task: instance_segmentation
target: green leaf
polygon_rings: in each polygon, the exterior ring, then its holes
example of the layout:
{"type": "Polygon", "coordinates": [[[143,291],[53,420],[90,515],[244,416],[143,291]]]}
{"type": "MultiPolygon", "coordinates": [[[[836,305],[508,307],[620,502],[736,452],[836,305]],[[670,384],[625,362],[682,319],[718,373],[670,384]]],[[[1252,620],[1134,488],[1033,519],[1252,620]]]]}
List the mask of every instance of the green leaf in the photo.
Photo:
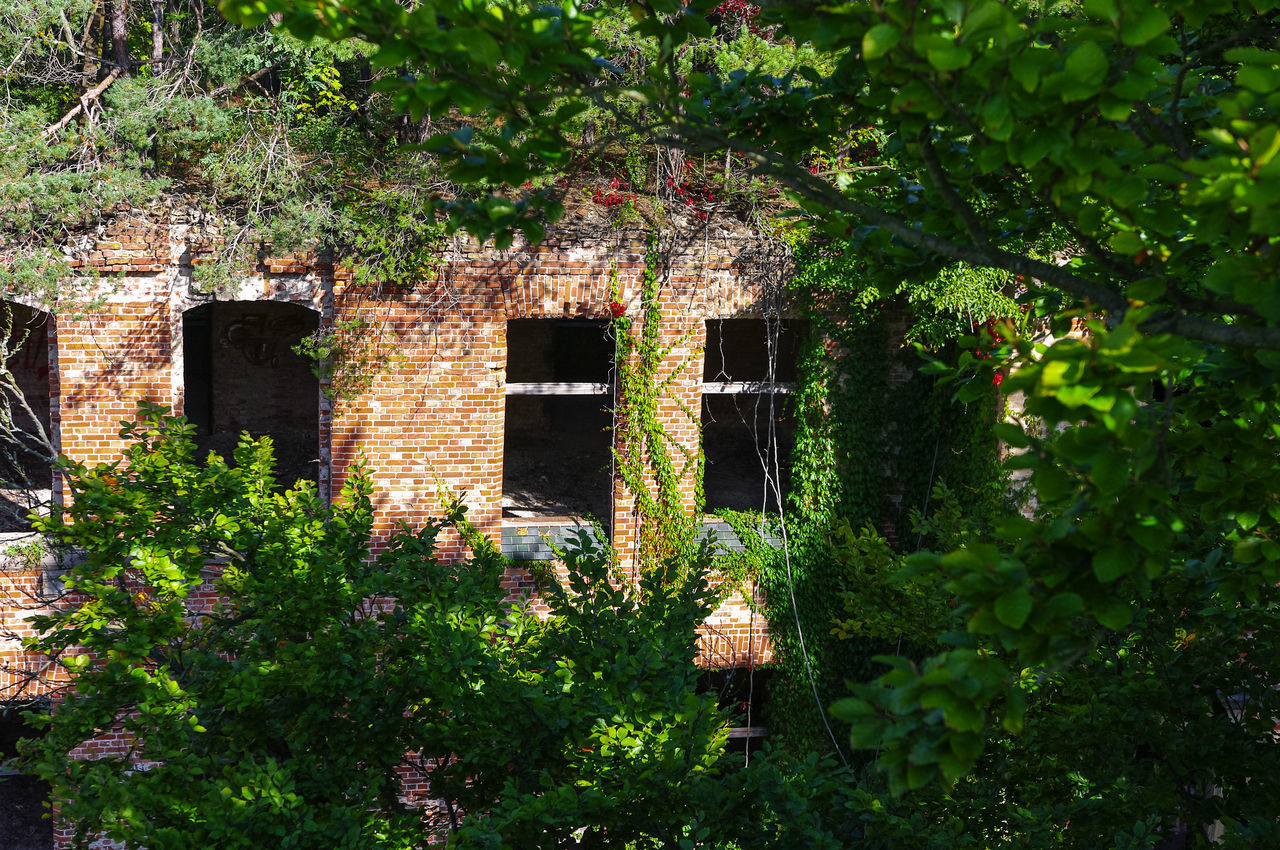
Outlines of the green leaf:
{"type": "Polygon", "coordinates": [[[1069,102],[1086,99],[1097,93],[1106,77],[1109,66],[1109,61],[1106,54],[1098,44],[1092,41],[1086,41],[1077,46],[1068,57],[1065,66],[1065,81],[1062,88],[1062,101],[1069,102]]]}
{"type": "Polygon", "coordinates": [[[497,42],[485,31],[477,27],[461,27],[452,30],[451,34],[461,48],[467,53],[470,60],[478,63],[487,68],[495,68],[502,60],[502,52],[497,42]]]}
{"type": "Polygon", "coordinates": [[[1033,599],[1026,587],[1018,587],[1003,594],[996,599],[994,609],[996,616],[1000,622],[1009,627],[1015,629],[1021,628],[1026,621],[1032,609],[1033,599]]]}
{"type": "Polygon", "coordinates": [[[1110,583],[1126,574],[1137,566],[1137,555],[1124,546],[1120,545],[1114,545],[1094,553],[1092,563],[1094,573],[1100,582],[1110,583]]]}
{"type": "Polygon", "coordinates": [[[926,51],[926,56],[931,66],[941,72],[953,72],[966,67],[972,62],[973,56],[970,50],[951,44],[931,48],[926,51]]]}
{"type": "Polygon", "coordinates": [[[1116,0],[1084,0],[1084,8],[1087,14],[1114,24],[1119,22],[1120,14],[1116,0]]]}
{"type": "Polygon", "coordinates": [[[1001,725],[1004,730],[1014,735],[1020,735],[1024,726],[1024,720],[1027,708],[1025,696],[1020,688],[1015,684],[1010,686],[1006,694],[1005,710],[1001,718],[1001,725]]]}
{"type": "Polygon", "coordinates": [[[1033,472],[1033,482],[1040,499],[1046,503],[1051,503],[1060,501],[1076,490],[1076,482],[1060,468],[1053,466],[1042,466],[1033,472]]]}
{"type": "Polygon", "coordinates": [[[900,28],[892,24],[883,23],[872,27],[863,35],[862,48],[863,58],[867,60],[877,59],[887,54],[899,41],[903,34],[900,28]]]}
{"type": "Polygon", "coordinates": [[[1093,603],[1092,612],[1096,620],[1103,626],[1114,631],[1124,630],[1132,620],[1132,610],[1128,604],[1117,599],[1104,598],[1093,603]]]}
{"type": "Polygon", "coordinates": [[[1241,87],[1264,95],[1273,93],[1280,85],[1280,69],[1255,65],[1246,65],[1241,67],[1236,76],[1236,83],[1241,87]]]}
{"type": "Polygon", "coordinates": [[[1130,298],[1139,302],[1155,302],[1163,297],[1167,289],[1165,280],[1160,277],[1150,277],[1136,281],[1128,285],[1127,292],[1130,298]]]}
{"type": "Polygon", "coordinates": [[[1013,448],[1025,448],[1031,446],[1031,439],[1024,429],[1020,425],[1009,422],[999,422],[994,425],[994,433],[997,438],[1007,445],[1013,448]]]}
{"type": "Polygon", "coordinates": [[[1146,44],[1161,35],[1170,28],[1171,22],[1167,14],[1156,6],[1143,3],[1137,17],[1131,15],[1127,15],[1120,29],[1122,42],[1127,46],[1134,47],[1146,44]]]}
{"type": "Polygon", "coordinates": [[[1109,241],[1110,247],[1119,254],[1126,256],[1133,256],[1137,254],[1144,248],[1143,238],[1137,233],[1128,230],[1115,233],[1109,241]]]}
{"type": "Polygon", "coordinates": [[[1095,456],[1090,471],[1090,477],[1102,495],[1111,495],[1117,492],[1127,483],[1129,474],[1129,459],[1123,454],[1113,451],[1105,451],[1095,456]]]}

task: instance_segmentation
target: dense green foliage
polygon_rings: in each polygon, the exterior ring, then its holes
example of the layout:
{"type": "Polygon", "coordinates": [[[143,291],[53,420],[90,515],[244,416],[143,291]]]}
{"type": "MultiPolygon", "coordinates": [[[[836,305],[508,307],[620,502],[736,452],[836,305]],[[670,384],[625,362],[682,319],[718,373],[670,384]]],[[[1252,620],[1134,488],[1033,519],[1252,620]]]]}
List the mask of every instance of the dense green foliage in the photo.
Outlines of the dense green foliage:
{"type": "MultiPolygon", "coordinates": [[[[1000,470],[999,449],[992,428],[1000,406],[989,378],[984,376],[986,392],[970,404],[955,401],[952,388],[919,371],[920,355],[903,340],[924,340],[934,352],[953,354],[958,339],[973,332],[971,315],[1021,315],[1015,303],[979,275],[934,281],[930,285],[881,292],[858,254],[830,246],[801,244],[796,251],[796,274],[788,285],[793,309],[810,318],[811,336],[800,364],[800,381],[788,403],[794,407],[798,432],[791,460],[791,492],[785,517],[769,518],[773,542],[752,533],[760,517],[735,517],[734,526],[752,544],[747,559],[766,589],[764,607],[778,659],[770,693],[769,725],[791,746],[822,751],[834,745],[823,714],[850,681],[862,681],[875,675],[874,655],[903,650],[898,630],[884,634],[848,628],[851,614],[869,614],[874,601],[848,593],[857,568],[841,556],[839,541],[864,527],[894,534],[893,548],[912,551],[939,543],[937,535],[918,528],[914,518],[939,508],[931,496],[938,482],[949,482],[970,521],[987,526],[1009,503],[1007,476],[1000,470]],[[787,550],[776,547],[782,520],[786,520],[787,550]]],[[[836,722],[840,739],[848,729],[836,722]]]]}
{"type": "MultiPolygon", "coordinates": [[[[1013,325],[974,336],[957,359],[937,371],[969,377],[958,398],[975,402],[999,373],[1007,389],[1026,393],[1026,417],[1000,430],[1031,477],[1034,513],[952,535],[947,552],[917,554],[890,575],[919,623],[920,654],[888,657],[891,672],[836,707],[899,791],[941,782],[961,805],[974,788],[1018,814],[980,816],[974,830],[1004,830],[1013,842],[1155,847],[1183,829],[1192,843],[1208,842],[1215,820],[1237,846],[1274,842],[1275,807],[1262,792],[1274,772],[1275,649],[1268,638],[1277,570],[1275,349],[1280,347],[1275,231],[1280,133],[1280,28],[1273,3],[1117,0],[1064,4],[976,2],[780,3],[765,5],[756,21],[800,58],[792,69],[684,65],[717,24],[712,3],[630,3],[646,67],[619,74],[603,34],[613,5],[546,7],[438,2],[414,12],[387,1],[307,4],[228,1],[226,9],[249,20],[277,8],[295,33],[362,37],[378,46],[374,61],[416,63],[423,71],[393,84],[409,112],[455,101],[477,126],[434,142],[451,174],[514,186],[553,167],[574,140],[568,115],[629,100],[643,108],[613,116],[685,153],[740,156],[758,177],[776,179],[820,231],[857,251],[875,279],[929,281],[954,262],[1006,272],[1040,310],[1058,316],[1053,344],[1040,344],[1013,325]],[[866,167],[852,154],[865,127],[882,143],[888,160],[866,167]],[[1063,337],[1072,316],[1092,319],[1085,340],[1063,337]]],[[[450,211],[482,235],[501,233],[555,208],[515,191],[450,211]]],[[[867,537],[846,544],[864,566],[888,557],[867,537]]]]}
{"type": "MultiPolygon", "coordinates": [[[[832,270],[801,278],[834,320],[859,368],[832,373],[816,354],[802,403],[857,414],[845,435],[814,421],[797,470],[798,554],[774,579],[822,627],[888,645],[889,672],[834,708],[895,791],[915,793],[890,804],[850,790],[866,832],[840,831],[871,846],[1157,847],[1180,833],[1202,846],[1220,822],[1226,847],[1275,844],[1276,703],[1275,587],[1280,579],[1276,443],[1280,431],[1277,212],[1280,208],[1280,22],[1270,0],[1086,0],[1080,3],[918,2],[765,4],[758,13],[708,0],[546,5],[507,2],[358,0],[225,0],[232,18],[259,27],[272,12],[303,43],[266,28],[239,32],[176,12],[180,62],[127,62],[146,30],[109,27],[87,1],[63,4],[69,26],[33,5],[16,6],[5,60],[51,43],[4,115],[5,221],[29,256],[11,267],[31,287],[42,251],[85,220],[191,173],[243,226],[241,241],[376,247],[367,259],[406,257],[375,273],[415,275],[427,264],[412,227],[403,254],[395,232],[360,228],[428,207],[505,246],[518,230],[536,240],[570,200],[562,177],[579,155],[610,162],[617,184],[597,202],[639,216],[641,191],[698,223],[732,190],[733,206],[760,220],[787,211],[830,245],[832,270]],[[996,428],[1032,481],[1027,515],[972,509],[999,501],[998,475],[979,493],[989,452],[967,452],[950,472],[939,435],[958,445],[983,445],[985,433],[962,434],[935,380],[956,391],[956,404],[985,405],[996,380],[1027,399],[1022,420],[996,428]],[[908,381],[900,411],[876,387],[878,300],[896,293],[915,305],[914,336],[939,365],[908,381]],[[895,549],[863,526],[884,521],[884,480],[899,480],[919,529],[895,549]],[[79,133],[38,131],[113,67],[121,71],[79,133]],[[117,58],[88,69],[70,60],[79,31],[96,34],[117,58]],[[992,315],[1013,317],[1001,292],[1032,306],[1030,318],[987,326],[992,315]],[[346,182],[349,165],[387,177],[381,189],[346,182]],[[886,422],[905,423],[913,440],[886,440],[886,422]],[[826,375],[848,382],[831,395],[811,394],[826,375]],[[245,76],[270,65],[261,99],[245,76]],[[1071,319],[1089,322],[1085,338],[1066,337],[1071,319]],[[23,41],[23,32],[72,34],[23,41]]],[[[828,641],[814,676],[838,679],[843,645],[828,641]]],[[[772,617],[785,651],[788,639],[785,603],[772,617]]],[[[718,838],[740,822],[721,812],[718,838]]]]}
{"type": "Polygon", "coordinates": [[[71,605],[34,621],[41,634],[33,643],[77,680],[38,721],[48,731],[26,747],[27,767],[51,782],[81,843],[98,831],[134,847],[419,847],[443,832],[458,847],[564,847],[574,834],[587,847],[774,846],[777,841],[839,847],[823,817],[851,818],[848,785],[811,763],[812,784],[767,759],[740,770],[724,756],[725,720],[712,694],[696,692],[696,633],[713,600],[701,569],[680,577],[659,566],[630,591],[609,584],[609,560],[584,534],[565,547],[566,580],[544,589],[551,615],[540,618],[502,588],[502,559],[481,543],[470,560],[444,565],[432,556],[436,536],[449,525],[472,537],[458,508],[444,523],[397,536],[376,558],[369,553],[371,510],[366,482],[357,474],[334,507],[321,503],[306,484],[281,493],[274,486],[270,443],[244,438],[232,468],[215,455],[197,461],[185,422],[150,409],[125,431],[133,441],[123,464],[65,467],[76,502],[43,526],[54,541],[85,556],[65,577],[71,605]],[[404,804],[403,778],[426,778],[449,814],[404,804]],[[128,752],[72,755],[81,743],[108,731],[126,735],[128,752]],[[726,811],[740,822],[726,829],[726,811]]]}
{"type": "Polygon", "coordinates": [[[1277,345],[1280,336],[1257,323],[1275,319],[1265,284],[1274,261],[1254,252],[1271,230],[1275,160],[1274,15],[1269,3],[1129,2],[1010,6],[996,2],[827,6],[809,2],[768,4],[759,15],[773,42],[790,46],[786,73],[769,61],[723,74],[711,63],[696,63],[700,40],[714,37],[721,18],[717,3],[632,3],[633,37],[647,48],[613,60],[616,4],[545,6],[440,2],[409,10],[390,0],[294,4],[286,0],[226,1],[224,11],[241,21],[258,22],[274,9],[297,35],[363,39],[377,46],[373,64],[413,70],[386,82],[399,107],[416,116],[456,106],[472,123],[429,143],[456,180],[511,189],[445,208],[479,235],[540,232],[537,216],[559,211],[552,194],[518,188],[557,170],[579,139],[573,117],[593,108],[608,111],[616,132],[641,130],[671,149],[742,157],[756,175],[776,179],[832,237],[853,241],[888,274],[929,278],[947,261],[1003,269],[1118,315],[1135,299],[1159,305],[1158,323],[1146,327],[1219,343],[1277,345]],[[860,132],[870,127],[895,166],[862,165],[860,132]],[[1050,238],[1073,245],[1069,266],[1040,253],[1050,238]],[[1220,320],[1226,311],[1254,318],[1253,324],[1220,320]]]}
{"type": "Polygon", "coordinates": [[[210,215],[218,241],[216,262],[198,266],[197,276],[208,289],[233,288],[262,253],[317,249],[353,264],[361,281],[417,283],[432,276],[441,231],[418,213],[428,197],[446,187],[429,157],[410,149],[429,125],[410,125],[373,91],[367,48],[358,44],[306,45],[280,31],[235,29],[204,3],[115,4],[101,0],[56,0],[52,3],[8,5],[0,45],[7,97],[0,118],[0,234],[16,260],[0,271],[0,293],[31,295],[57,308],[75,302],[77,293],[60,251],[121,209],[146,209],[167,196],[177,206],[197,206],[210,215]]]}

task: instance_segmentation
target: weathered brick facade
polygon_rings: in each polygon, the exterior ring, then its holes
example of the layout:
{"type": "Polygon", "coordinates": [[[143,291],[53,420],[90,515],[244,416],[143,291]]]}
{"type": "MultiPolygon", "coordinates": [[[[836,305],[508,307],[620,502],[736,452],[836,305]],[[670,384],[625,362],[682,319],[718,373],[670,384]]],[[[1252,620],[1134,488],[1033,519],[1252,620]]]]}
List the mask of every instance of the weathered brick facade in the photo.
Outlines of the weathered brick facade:
{"type": "MultiPolygon", "coordinates": [[[[210,255],[217,237],[178,210],[160,214],[125,213],[71,255],[73,265],[102,274],[102,304],[81,316],[57,315],[43,331],[48,353],[35,360],[47,373],[50,426],[56,443],[67,456],[90,463],[119,459],[121,421],[133,419],[138,401],[148,400],[216,422],[229,420],[224,412],[248,403],[266,411],[310,397],[315,433],[297,454],[324,494],[336,494],[359,458],[371,469],[379,535],[385,535],[399,519],[417,525],[440,513],[447,499],[463,498],[475,527],[500,545],[506,539],[516,557],[530,558],[530,539],[564,534],[565,521],[502,516],[503,438],[506,409],[507,321],[518,319],[607,319],[614,298],[636,313],[648,239],[636,232],[563,229],[538,246],[499,251],[457,241],[445,252],[439,277],[414,288],[356,287],[349,272],[307,257],[267,258],[237,291],[215,299],[233,312],[211,320],[202,341],[213,352],[184,351],[184,317],[213,299],[192,284],[192,264],[210,255]],[[363,317],[371,349],[386,356],[370,382],[331,401],[317,380],[314,392],[303,388],[289,347],[311,326],[327,327],[356,316],[363,317]],[[198,391],[185,383],[218,368],[234,374],[198,391]],[[289,305],[295,311],[255,309],[265,301],[289,305]],[[271,370],[289,372],[288,380],[271,384],[271,370]],[[310,314],[310,323],[289,317],[310,314]]],[[[776,307],[776,284],[785,270],[766,242],[752,236],[711,229],[667,246],[660,296],[673,379],[658,412],[674,438],[696,452],[699,431],[686,412],[700,410],[705,320],[759,315],[776,307]]],[[[15,698],[26,671],[42,662],[22,655],[18,642],[52,575],[12,559],[0,574],[0,701],[15,698]]],[[[769,660],[770,648],[762,617],[740,596],[727,601],[707,623],[703,662],[711,666],[753,666],[769,660]]],[[[603,520],[624,559],[636,544],[635,503],[620,481],[614,480],[612,510],[603,520]]],[[[530,588],[529,576],[517,563],[508,578],[514,592],[530,588]]],[[[463,556],[459,540],[443,540],[445,555],[463,556]]],[[[684,488],[692,510],[694,481],[684,488]]]]}

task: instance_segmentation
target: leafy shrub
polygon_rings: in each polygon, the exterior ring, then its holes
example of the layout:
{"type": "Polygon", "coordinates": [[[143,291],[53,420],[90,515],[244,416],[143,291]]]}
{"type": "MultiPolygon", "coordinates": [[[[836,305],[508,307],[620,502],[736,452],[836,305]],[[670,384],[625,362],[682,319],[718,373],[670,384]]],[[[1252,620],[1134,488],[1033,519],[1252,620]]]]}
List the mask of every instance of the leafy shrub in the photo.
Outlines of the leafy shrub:
{"type": "Polygon", "coordinates": [[[506,593],[501,555],[468,527],[461,506],[416,533],[402,528],[376,557],[369,552],[372,512],[367,477],[353,474],[335,505],[323,503],[308,482],[276,491],[270,441],[242,438],[232,466],[216,455],[197,460],[188,423],[145,405],[139,423],[125,425],[126,462],[93,467],[63,462],[75,501],[40,526],[59,548],[83,554],[63,580],[69,594],[53,613],[33,618],[39,634],[29,643],[74,676],[74,686],[33,718],[46,734],[25,744],[25,767],[50,783],[81,847],[98,834],[151,850],[194,847],[407,848],[447,831],[459,847],[563,847],[575,836],[585,846],[758,846],[772,835],[824,836],[820,804],[840,794],[841,783],[809,785],[798,778],[822,771],[783,772],[771,759],[738,773],[724,756],[726,718],[710,694],[697,694],[696,629],[713,604],[704,569],[657,566],[631,588],[610,583],[610,560],[585,533],[566,544],[565,579],[544,591],[551,615],[542,618],[506,593]],[[455,528],[476,547],[469,560],[444,564],[433,555],[436,538],[455,528]],[[445,812],[432,821],[432,807],[410,806],[408,781],[426,782],[445,812]],[[84,752],[83,743],[118,735],[128,747],[84,752]]]}

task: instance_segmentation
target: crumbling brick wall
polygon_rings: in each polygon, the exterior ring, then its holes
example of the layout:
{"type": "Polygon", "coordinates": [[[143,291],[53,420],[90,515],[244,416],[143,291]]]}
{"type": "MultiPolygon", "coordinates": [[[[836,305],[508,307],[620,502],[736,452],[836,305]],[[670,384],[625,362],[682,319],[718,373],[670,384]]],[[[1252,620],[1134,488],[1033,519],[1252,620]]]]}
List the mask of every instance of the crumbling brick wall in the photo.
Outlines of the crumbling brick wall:
{"type": "MultiPolygon", "coordinates": [[[[287,303],[312,309],[324,326],[361,315],[388,355],[367,386],[331,405],[319,392],[315,401],[317,479],[324,493],[337,492],[359,457],[372,469],[379,533],[386,534],[399,519],[416,525],[440,513],[446,499],[462,498],[476,527],[500,545],[504,524],[501,509],[507,320],[519,319],[607,319],[614,298],[636,314],[649,239],[641,233],[567,228],[536,245],[497,251],[460,240],[447,248],[438,278],[404,288],[355,286],[349,272],[312,257],[267,258],[233,293],[220,293],[217,301],[287,303]]],[[[118,431],[142,399],[185,410],[183,318],[187,311],[215,300],[192,283],[192,266],[211,254],[217,234],[193,215],[167,207],[159,213],[124,212],[102,232],[70,255],[71,264],[87,271],[120,273],[97,308],[81,316],[59,315],[50,335],[51,419],[65,454],[90,463],[116,460],[123,445],[118,431]]],[[[686,411],[701,409],[702,375],[699,352],[706,341],[705,320],[758,315],[775,304],[777,280],[785,271],[763,241],[747,232],[707,230],[667,244],[659,297],[673,378],[658,413],[676,440],[696,452],[698,432],[686,411]]],[[[620,481],[615,481],[612,514],[602,518],[623,553],[636,543],[635,505],[620,481]]],[[[261,409],[298,404],[296,393],[285,400],[261,399],[261,409]]],[[[460,541],[445,540],[444,554],[462,555],[460,541]]],[[[690,479],[684,488],[691,508],[695,486],[690,479]]],[[[752,656],[758,655],[764,639],[752,641],[752,656]]]]}
{"type": "MultiPolygon", "coordinates": [[[[185,312],[212,301],[287,303],[314,312],[322,329],[362,316],[378,366],[367,383],[348,386],[333,401],[322,391],[314,394],[316,480],[323,495],[335,495],[362,458],[372,475],[377,534],[383,538],[401,519],[415,526],[440,515],[449,498],[463,499],[474,527],[494,541],[527,541],[540,531],[522,518],[502,518],[503,438],[506,411],[507,321],[517,319],[607,319],[614,298],[637,315],[649,239],[635,232],[564,228],[540,244],[497,251],[459,240],[446,248],[439,277],[407,288],[356,286],[350,272],[312,256],[265,258],[234,292],[203,294],[192,280],[192,265],[211,255],[217,232],[177,208],[158,212],[126,211],[68,257],[81,270],[122,274],[102,287],[102,305],[80,316],[60,314],[49,329],[49,406],[51,424],[65,455],[90,463],[116,461],[125,445],[118,432],[144,399],[184,412],[187,396],[183,326],[185,312]]],[[[659,298],[672,378],[658,413],[675,441],[697,452],[699,426],[687,413],[701,410],[706,320],[753,316],[774,308],[784,261],[754,234],[710,228],[667,244],[659,298]]],[[[704,628],[703,662],[711,666],[755,666],[770,660],[767,630],[754,602],[735,595],[722,605],[704,628]]],[[[635,501],[619,479],[611,481],[612,511],[602,518],[623,557],[635,549],[638,528],[635,501]]],[[[7,574],[0,606],[7,625],[20,632],[19,600],[47,576],[39,570],[7,574]]],[[[36,664],[10,640],[0,645],[0,661],[15,669],[36,664]]],[[[530,574],[517,564],[506,582],[515,593],[533,588],[530,574]]],[[[464,557],[462,541],[448,537],[440,542],[444,557],[464,557]]],[[[301,403],[294,394],[262,401],[263,410],[301,403]]],[[[694,508],[695,481],[684,485],[687,507],[694,508]]]]}

